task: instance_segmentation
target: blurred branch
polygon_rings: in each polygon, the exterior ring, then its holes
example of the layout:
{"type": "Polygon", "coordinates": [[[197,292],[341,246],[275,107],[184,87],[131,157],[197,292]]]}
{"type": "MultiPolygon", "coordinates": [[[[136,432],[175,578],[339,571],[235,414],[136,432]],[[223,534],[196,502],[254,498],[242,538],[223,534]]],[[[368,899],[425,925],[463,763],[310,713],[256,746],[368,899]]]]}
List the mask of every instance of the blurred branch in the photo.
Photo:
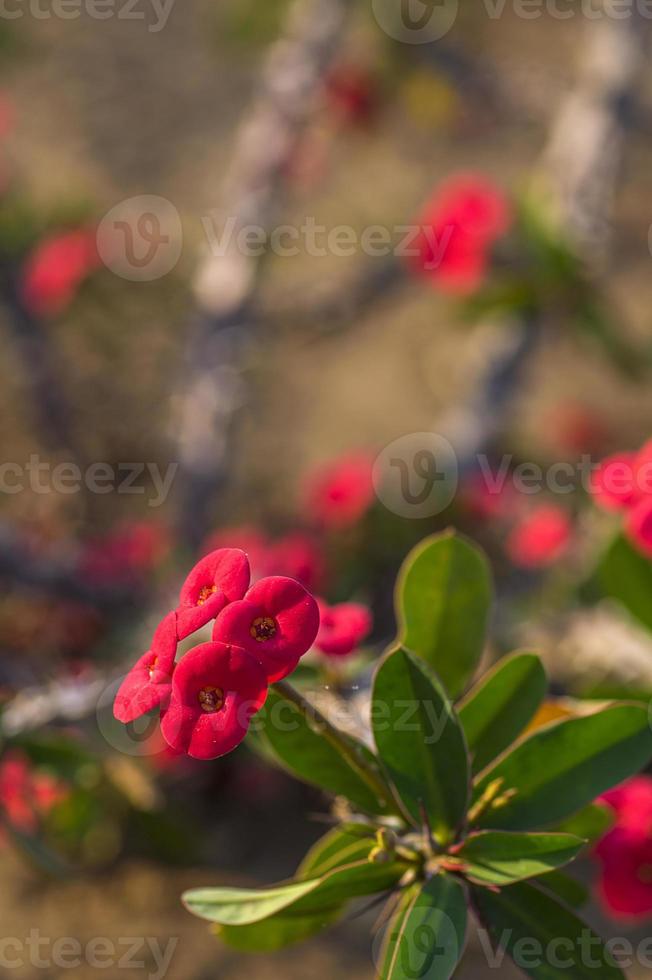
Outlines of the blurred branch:
{"type": "Polygon", "coordinates": [[[235,416],[244,399],[244,383],[240,372],[245,350],[255,341],[257,322],[253,306],[263,261],[245,254],[237,238],[247,226],[269,231],[280,206],[287,170],[301,133],[309,117],[324,76],[334,56],[345,25],[350,0],[294,0],[284,38],[273,45],[264,64],[260,94],[236,138],[236,147],[224,190],[225,209],[208,214],[203,222],[209,241],[229,223],[231,237],[222,255],[207,248],[196,278],[194,290],[199,313],[190,335],[182,393],[178,396],[175,423],[180,467],[179,482],[181,498],[178,527],[182,543],[195,550],[207,531],[217,496],[228,474],[235,416]]]}

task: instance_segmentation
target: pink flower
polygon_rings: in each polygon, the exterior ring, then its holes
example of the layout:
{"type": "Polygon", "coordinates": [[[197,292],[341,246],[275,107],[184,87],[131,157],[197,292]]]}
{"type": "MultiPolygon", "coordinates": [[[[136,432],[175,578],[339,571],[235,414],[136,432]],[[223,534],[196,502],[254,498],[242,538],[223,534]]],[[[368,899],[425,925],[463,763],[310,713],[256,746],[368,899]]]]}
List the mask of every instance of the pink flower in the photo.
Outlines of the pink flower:
{"type": "Polygon", "coordinates": [[[151,647],[136,663],[124,679],[116,695],[114,703],[114,716],[125,725],[158,706],[165,708],[170,698],[177,646],[177,612],[171,612],[164,618],[155,631],[151,647]]]}
{"type": "Polygon", "coordinates": [[[372,475],[373,460],[366,452],[346,455],[319,468],[309,478],[306,484],[305,503],[307,512],[310,518],[325,527],[333,529],[347,528],[358,522],[370,508],[374,498],[372,475]]]}
{"type": "Polygon", "coordinates": [[[652,559],[652,495],[641,500],[632,507],[625,516],[625,533],[639,551],[648,557],[652,559]]]}
{"type": "Polygon", "coordinates": [[[251,588],[243,600],[231,603],[218,617],[214,627],[213,638],[226,643],[234,644],[248,651],[262,664],[270,683],[280,680],[294,670],[300,658],[313,645],[319,626],[319,613],[317,604],[312,596],[296,581],[283,577],[269,577],[261,580],[251,588]]]}
{"type": "Polygon", "coordinates": [[[636,454],[623,452],[609,456],[602,461],[594,475],[592,481],[591,490],[597,504],[605,510],[612,511],[624,510],[631,506],[637,499],[635,472],[636,454]]]}
{"type": "Polygon", "coordinates": [[[506,517],[512,512],[515,505],[517,493],[513,483],[508,478],[498,486],[493,485],[491,476],[486,476],[480,472],[473,472],[467,477],[460,490],[460,501],[463,508],[473,517],[479,520],[493,520],[506,517]]]}
{"type": "Polygon", "coordinates": [[[345,656],[357,649],[360,644],[370,632],[373,624],[371,612],[366,606],[358,603],[341,603],[330,607],[324,601],[319,601],[320,623],[319,629],[315,643],[316,648],[325,654],[332,656],[345,656]]]}
{"type": "Polygon", "coordinates": [[[189,573],[181,590],[179,605],[177,609],[177,622],[178,638],[183,639],[216,617],[227,604],[243,597],[249,584],[250,576],[249,564],[245,553],[238,549],[218,549],[200,560],[189,573]]]}
{"type": "Polygon", "coordinates": [[[602,871],[600,883],[600,894],[603,902],[610,913],[622,918],[636,918],[649,916],[652,912],[652,838],[623,827],[617,826],[600,841],[595,852],[602,865],[602,871]]]}
{"type": "Polygon", "coordinates": [[[652,836],[652,777],[645,775],[640,775],[629,780],[604,794],[599,800],[615,810],[618,826],[647,835],[652,836]]]}
{"type": "Polygon", "coordinates": [[[511,209],[505,196],[498,187],[481,175],[467,174],[451,178],[439,188],[418,219],[420,231],[411,248],[416,252],[409,259],[410,265],[415,273],[428,279],[439,288],[450,293],[465,294],[477,289],[484,280],[489,262],[490,247],[508,230],[512,220],[511,209]]]}
{"type": "Polygon", "coordinates": [[[27,260],[23,271],[22,290],[25,303],[37,315],[53,315],[59,313],[71,302],[78,287],[86,276],[100,264],[94,233],[84,228],[67,232],[50,235],[38,244],[27,260]]]}
{"type": "Polygon", "coordinates": [[[511,559],[517,566],[534,568],[550,565],[562,555],[571,542],[572,527],[569,517],[565,511],[555,505],[544,504],[537,507],[514,528],[508,537],[506,548],[511,559]]]}
{"type": "Polygon", "coordinates": [[[173,749],[180,750],[197,759],[213,759],[232,751],[243,739],[247,733],[251,718],[264,705],[267,695],[267,680],[264,671],[255,659],[244,650],[219,642],[201,644],[184,656],[175,670],[170,704],[162,719],[161,730],[164,738],[173,749]]]}

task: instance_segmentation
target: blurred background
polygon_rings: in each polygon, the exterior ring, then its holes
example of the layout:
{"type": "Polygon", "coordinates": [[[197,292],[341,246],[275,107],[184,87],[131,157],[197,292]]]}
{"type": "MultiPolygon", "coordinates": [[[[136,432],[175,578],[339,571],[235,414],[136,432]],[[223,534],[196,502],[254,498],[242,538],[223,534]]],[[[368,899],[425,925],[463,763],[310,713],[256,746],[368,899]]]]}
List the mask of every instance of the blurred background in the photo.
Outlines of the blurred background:
{"type": "MultiPolygon", "coordinates": [[[[635,3],[624,18],[599,2],[554,5],[393,3],[375,0],[246,0],[36,4],[17,0],[0,11],[0,406],[0,615],[2,935],[94,938],[146,937],[175,944],[168,976],[194,978],[337,976],[344,967],[357,980],[375,976],[369,933],[376,912],[350,917],[332,934],[277,954],[253,957],[226,948],[180,906],[181,890],[202,884],[270,882],[288,877],[327,819],[329,801],[260,758],[249,744],[214,764],[172,756],[151,721],[126,731],[111,719],[111,698],[196,559],[219,545],[244,547],[257,574],[291,574],[331,604],[352,600],[368,605],[375,625],[358,650],[338,660],[311,653],[302,666],[305,688],[354,699],[393,629],[391,585],[404,554],[426,534],[454,523],[488,549],[499,587],[490,660],[520,645],[542,650],[557,694],[567,700],[652,693],[652,523],[624,518],[607,492],[581,478],[607,457],[640,449],[650,435],[652,153],[649,22],[635,3]]],[[[23,966],[0,965],[0,976],[95,976],[98,967],[39,965],[23,950],[23,966]]],[[[118,976],[164,975],[145,942],[118,976]]],[[[607,909],[593,902],[592,920],[614,935],[643,936],[646,924],[607,922],[607,909]]],[[[461,976],[482,977],[486,959],[474,942],[461,976]]],[[[588,860],[577,874],[593,889],[600,869],[588,860]]]]}

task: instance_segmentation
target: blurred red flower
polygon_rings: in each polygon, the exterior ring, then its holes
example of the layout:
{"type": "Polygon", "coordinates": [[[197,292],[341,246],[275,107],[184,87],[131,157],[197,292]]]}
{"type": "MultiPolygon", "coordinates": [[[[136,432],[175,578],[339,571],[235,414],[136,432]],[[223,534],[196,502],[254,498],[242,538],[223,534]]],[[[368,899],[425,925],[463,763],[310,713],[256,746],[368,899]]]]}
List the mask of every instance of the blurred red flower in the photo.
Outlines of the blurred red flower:
{"type": "Polygon", "coordinates": [[[314,646],[322,653],[331,656],[345,656],[356,650],[372,629],[373,621],[371,611],[364,605],[357,603],[342,603],[331,606],[319,599],[320,625],[314,646]]]}
{"type": "Polygon", "coordinates": [[[372,120],[378,105],[376,84],[372,75],[364,68],[349,63],[334,66],[328,74],[325,81],[325,90],[327,105],[337,120],[349,125],[366,125],[372,120]]]}
{"type": "Polygon", "coordinates": [[[213,759],[232,751],[243,739],[247,733],[251,718],[264,705],[267,695],[267,680],[264,671],[254,657],[242,649],[219,642],[211,642],[198,646],[183,657],[173,675],[171,702],[162,717],[161,730],[164,738],[173,749],[180,750],[197,759],[213,759]]]}
{"type": "MultiPolygon", "coordinates": [[[[68,791],[66,786],[52,775],[34,768],[26,755],[16,750],[8,750],[0,761],[0,807],[10,825],[17,830],[27,834],[34,834],[38,828],[39,816],[48,813],[51,808],[65,798],[68,791]]],[[[0,831],[0,839],[4,840],[4,833],[0,831]]]]}
{"type": "Polygon", "coordinates": [[[506,547],[508,555],[515,564],[521,567],[543,567],[551,564],[561,556],[570,544],[572,533],[572,526],[568,514],[561,508],[552,504],[543,504],[536,508],[516,525],[508,537],[506,547]]]}
{"type": "Polygon", "coordinates": [[[419,233],[410,247],[414,253],[409,258],[409,265],[415,273],[430,280],[437,287],[450,293],[463,294],[471,292],[481,285],[486,275],[491,248],[495,241],[507,232],[512,222],[511,207],[504,193],[494,184],[482,175],[464,174],[453,177],[439,187],[418,218],[419,233]]]}
{"type": "Polygon", "coordinates": [[[595,849],[595,854],[601,863],[600,895],[608,913],[619,917],[632,918],[646,917],[652,914],[652,779],[648,776],[639,776],[604,795],[601,799],[615,811],[616,825],[601,840],[595,849]]]}
{"type": "Polygon", "coordinates": [[[37,315],[54,315],[63,311],[73,298],[78,287],[88,274],[100,265],[94,232],[87,229],[78,229],[72,231],[49,235],[41,241],[27,258],[22,275],[22,293],[26,306],[37,315]]]}
{"type": "Polygon", "coordinates": [[[124,521],[106,534],[86,542],[80,558],[80,567],[84,575],[98,582],[109,582],[116,579],[121,579],[128,573],[142,574],[148,572],[165,559],[170,547],[169,535],[167,529],[163,524],[152,521],[124,521]]]}
{"type": "Polygon", "coordinates": [[[333,529],[347,528],[358,522],[370,508],[374,498],[372,478],[373,459],[369,454],[360,452],[345,455],[318,468],[307,478],[305,490],[305,506],[307,514],[311,519],[325,527],[333,529]]]}
{"type": "Polygon", "coordinates": [[[300,659],[313,645],[319,626],[319,611],[315,599],[296,581],[285,577],[269,577],[261,580],[250,589],[243,600],[231,603],[217,616],[212,639],[228,644],[233,644],[246,650],[262,664],[270,683],[280,680],[294,670],[300,659]]]}
{"type": "Polygon", "coordinates": [[[638,498],[635,476],[636,453],[630,452],[622,452],[610,456],[601,461],[592,479],[591,490],[597,504],[605,510],[612,511],[624,510],[633,504],[638,498]]]}
{"type": "Polygon", "coordinates": [[[250,564],[252,581],[271,575],[279,575],[294,578],[307,588],[312,590],[319,587],[324,577],[324,561],[318,543],[308,534],[298,530],[275,540],[269,539],[260,531],[254,527],[243,526],[218,530],[209,536],[204,547],[208,551],[218,548],[240,547],[247,555],[250,564]]]}

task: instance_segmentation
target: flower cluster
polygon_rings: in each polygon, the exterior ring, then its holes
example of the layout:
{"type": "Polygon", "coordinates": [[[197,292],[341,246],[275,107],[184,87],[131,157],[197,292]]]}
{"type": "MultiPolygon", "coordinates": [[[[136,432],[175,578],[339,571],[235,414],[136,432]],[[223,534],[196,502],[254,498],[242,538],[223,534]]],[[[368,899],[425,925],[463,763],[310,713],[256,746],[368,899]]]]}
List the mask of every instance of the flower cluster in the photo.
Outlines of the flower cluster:
{"type": "MultiPolygon", "coordinates": [[[[64,784],[45,771],[33,768],[28,757],[18,750],[8,750],[0,762],[0,808],[10,828],[25,834],[32,835],[38,831],[39,818],[47,814],[52,808],[66,797],[68,791],[64,784]]],[[[0,840],[4,842],[5,833],[3,829],[0,833],[0,840]]]]}
{"type": "Polygon", "coordinates": [[[416,253],[410,260],[410,266],[417,275],[427,278],[439,289],[454,294],[467,294],[478,288],[485,279],[490,260],[491,249],[495,242],[508,231],[512,221],[510,204],[500,189],[481,175],[467,174],[454,177],[444,183],[424,208],[418,219],[420,231],[412,246],[416,253]]]}
{"type": "Polygon", "coordinates": [[[114,713],[119,722],[128,723],[158,707],[161,711],[161,733],[170,747],[199,759],[212,759],[232,751],[246,735],[252,716],[264,706],[269,684],[279,681],[294,670],[303,654],[311,648],[319,627],[319,610],[315,600],[298,581],[280,576],[269,576],[250,587],[250,569],[247,555],[241,550],[221,548],[209,554],[195,565],[182,586],[178,607],[166,616],[155,631],[151,647],[136,663],[123,682],[115,698],[114,713]],[[196,647],[176,663],[178,643],[214,620],[212,639],[196,647]]]}
{"type": "Polygon", "coordinates": [[[615,454],[603,460],[593,480],[592,492],[597,504],[605,510],[612,512],[618,512],[624,514],[624,529],[627,536],[638,550],[647,556],[652,558],[652,441],[648,441],[638,452],[624,452],[615,454]]]}
{"type": "Polygon", "coordinates": [[[608,911],[615,916],[626,918],[637,918],[652,915],[652,777],[643,775],[634,778],[606,794],[602,799],[615,812],[615,826],[601,839],[594,852],[601,863],[600,895],[608,911]]]}

